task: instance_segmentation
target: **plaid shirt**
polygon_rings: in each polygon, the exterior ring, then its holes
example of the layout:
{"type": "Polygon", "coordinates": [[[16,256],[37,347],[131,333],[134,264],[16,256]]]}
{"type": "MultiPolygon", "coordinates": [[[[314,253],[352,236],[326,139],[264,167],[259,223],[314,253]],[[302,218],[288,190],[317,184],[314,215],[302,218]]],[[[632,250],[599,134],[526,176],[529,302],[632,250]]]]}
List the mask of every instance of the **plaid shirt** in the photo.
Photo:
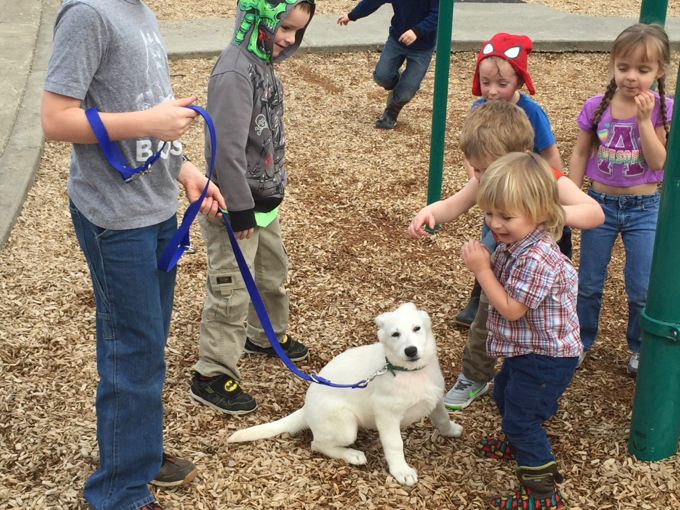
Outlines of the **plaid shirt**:
{"type": "Polygon", "coordinates": [[[580,329],[576,309],[578,277],[571,261],[560,252],[556,244],[543,229],[535,229],[521,240],[510,244],[500,243],[495,251],[493,267],[494,273],[510,297],[528,306],[527,312],[517,321],[507,321],[490,303],[487,325],[488,332],[487,353],[495,357],[510,357],[532,353],[554,357],[575,357],[581,355],[580,329]]]}

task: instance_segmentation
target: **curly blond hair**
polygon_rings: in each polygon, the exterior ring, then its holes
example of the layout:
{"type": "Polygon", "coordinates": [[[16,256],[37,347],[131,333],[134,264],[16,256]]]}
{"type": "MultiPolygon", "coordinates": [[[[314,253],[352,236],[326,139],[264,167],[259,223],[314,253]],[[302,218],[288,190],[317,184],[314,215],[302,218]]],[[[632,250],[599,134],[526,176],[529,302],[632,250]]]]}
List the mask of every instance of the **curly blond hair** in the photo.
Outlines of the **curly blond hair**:
{"type": "Polygon", "coordinates": [[[480,208],[486,211],[506,213],[511,216],[521,215],[530,218],[548,232],[555,241],[560,239],[565,223],[565,212],[559,203],[557,181],[552,170],[548,164],[540,155],[524,152],[515,152],[506,155],[493,162],[486,171],[481,181],[477,197],[477,202],[480,208]]]}

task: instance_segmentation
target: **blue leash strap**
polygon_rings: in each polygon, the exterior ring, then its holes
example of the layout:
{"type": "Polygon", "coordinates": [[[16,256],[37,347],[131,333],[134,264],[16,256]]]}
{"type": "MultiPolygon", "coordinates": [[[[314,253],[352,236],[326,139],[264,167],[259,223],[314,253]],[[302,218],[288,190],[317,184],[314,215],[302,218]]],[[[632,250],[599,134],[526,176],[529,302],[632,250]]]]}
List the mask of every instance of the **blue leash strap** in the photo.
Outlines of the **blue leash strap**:
{"type": "Polygon", "coordinates": [[[280,344],[274,331],[262,300],[249,268],[241,250],[232,228],[227,218],[227,214],[223,210],[222,220],[227,230],[232,248],[255,310],[269,342],[277,354],[289,370],[299,377],[307,381],[336,388],[365,388],[372,379],[377,375],[383,375],[378,372],[369,378],[353,384],[336,384],[316,374],[307,374],[301,371],[293,364],[280,344]]]}
{"type": "Polygon", "coordinates": [[[154,163],[159,159],[166,144],[164,141],[159,151],[151,156],[140,166],[136,168],[130,168],[117,145],[110,140],[106,129],[102,121],[96,108],[92,107],[85,111],[86,116],[101,148],[110,164],[119,172],[121,176],[126,182],[130,182],[146,171],[154,163]]]}
{"type": "Polygon", "coordinates": [[[181,224],[169,242],[160,258],[158,266],[161,271],[168,272],[174,268],[178,261],[185,251],[191,247],[189,236],[189,230],[192,223],[199,211],[202,203],[207,193],[214,167],[214,163],[216,156],[216,136],[213,122],[207,111],[200,107],[195,105],[191,105],[187,107],[199,113],[203,118],[209,131],[212,140],[211,153],[211,162],[207,179],[206,185],[198,199],[191,203],[185,211],[181,224]]]}

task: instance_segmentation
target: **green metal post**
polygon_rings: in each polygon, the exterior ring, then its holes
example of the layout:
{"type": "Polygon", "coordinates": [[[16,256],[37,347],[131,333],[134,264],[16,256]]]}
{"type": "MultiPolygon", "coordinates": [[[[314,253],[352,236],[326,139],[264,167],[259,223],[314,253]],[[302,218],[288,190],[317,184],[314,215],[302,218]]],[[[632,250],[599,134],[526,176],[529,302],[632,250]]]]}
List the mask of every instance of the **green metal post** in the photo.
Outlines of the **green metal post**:
{"type": "Polygon", "coordinates": [[[642,0],[641,5],[640,17],[639,19],[640,23],[651,24],[655,23],[664,26],[665,24],[668,2],[667,0],[642,0]]]}
{"type": "MultiPolygon", "coordinates": [[[[680,127],[676,123],[672,125],[667,145],[668,150],[655,239],[647,304],[641,317],[642,335],[642,345],[633,406],[633,410],[628,447],[631,454],[644,461],[655,461],[672,456],[677,452],[680,435],[680,238],[677,223],[680,214],[680,127]]],[[[673,119],[680,119],[680,101],[675,101],[673,119]]]]}
{"type": "Polygon", "coordinates": [[[436,53],[432,124],[429,169],[427,204],[438,201],[441,196],[444,148],[446,125],[446,117],[450,61],[454,0],[440,0],[436,53]]]}

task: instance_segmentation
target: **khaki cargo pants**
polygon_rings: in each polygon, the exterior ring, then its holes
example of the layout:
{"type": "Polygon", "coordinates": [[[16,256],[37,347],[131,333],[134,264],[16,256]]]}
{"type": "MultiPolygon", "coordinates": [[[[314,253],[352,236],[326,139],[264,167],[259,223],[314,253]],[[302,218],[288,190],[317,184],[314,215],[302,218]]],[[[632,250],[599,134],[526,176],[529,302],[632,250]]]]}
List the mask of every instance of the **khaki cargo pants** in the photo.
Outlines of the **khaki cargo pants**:
{"type": "MultiPolygon", "coordinates": [[[[230,244],[227,231],[221,220],[209,218],[200,215],[199,220],[207,252],[207,294],[200,324],[199,359],[192,369],[206,377],[227,374],[240,381],[238,362],[243,353],[246,336],[255,344],[264,347],[270,346],[260,322],[250,301],[249,295],[230,244]]],[[[282,340],[287,330],[289,314],[289,303],[287,291],[284,287],[288,270],[288,258],[281,237],[280,223],[278,217],[266,227],[256,227],[250,239],[239,240],[239,245],[256,283],[278,340],[282,340]]]]}
{"type": "Polygon", "coordinates": [[[462,371],[466,378],[479,383],[489,382],[493,380],[495,373],[496,358],[487,356],[486,345],[488,332],[486,326],[488,315],[489,300],[484,291],[482,290],[480,296],[478,311],[469,329],[466,343],[464,349],[462,359],[462,371]]]}

